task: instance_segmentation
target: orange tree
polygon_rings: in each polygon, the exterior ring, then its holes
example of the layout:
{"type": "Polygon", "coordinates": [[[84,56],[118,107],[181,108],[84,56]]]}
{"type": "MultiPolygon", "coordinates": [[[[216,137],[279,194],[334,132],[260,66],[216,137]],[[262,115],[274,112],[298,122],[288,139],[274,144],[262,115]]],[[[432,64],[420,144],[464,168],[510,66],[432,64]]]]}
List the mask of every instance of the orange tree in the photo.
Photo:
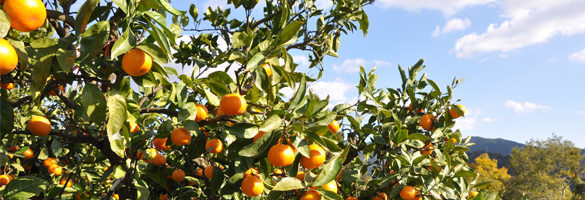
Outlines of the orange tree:
{"type": "Polygon", "coordinates": [[[455,115],[464,115],[462,109],[451,104],[452,90],[445,94],[426,75],[415,81],[423,61],[410,68],[408,78],[402,70],[403,84],[401,89],[375,90],[376,74],[363,72],[359,91],[367,99],[354,104],[329,105],[328,99],[319,98],[307,88],[307,84],[320,78],[323,69],[320,64],[325,56],[337,56],[341,35],[358,30],[368,33],[368,18],[362,7],[371,4],[371,0],[337,0],[329,10],[318,9],[312,1],[266,1],[266,6],[260,7],[257,0],[228,0],[243,17],[230,17],[231,9],[207,8],[201,15],[195,5],[184,11],[174,8],[164,0],[86,0],[78,10],[71,10],[72,1],[4,0],[0,12],[0,79],[2,85],[0,104],[0,166],[0,195],[5,199],[56,199],[60,198],[91,199],[192,199],[239,199],[243,198],[264,199],[294,198],[301,199],[366,199],[377,198],[438,199],[467,198],[474,185],[472,172],[466,165],[467,140],[463,141],[458,131],[452,131],[455,115]],[[319,77],[311,77],[299,71],[289,51],[308,52],[312,68],[319,69],[319,77]],[[171,62],[196,67],[192,74],[179,74],[171,62]],[[196,32],[187,41],[178,42],[183,31],[196,32]],[[285,97],[281,92],[284,88],[294,90],[292,97],[285,97]],[[263,16],[252,16],[253,9],[263,9],[263,16]],[[433,89],[424,93],[424,87],[430,84],[433,89]],[[412,102],[413,111],[408,111],[407,102],[412,102]],[[362,116],[370,116],[368,121],[361,121],[362,116]]]}

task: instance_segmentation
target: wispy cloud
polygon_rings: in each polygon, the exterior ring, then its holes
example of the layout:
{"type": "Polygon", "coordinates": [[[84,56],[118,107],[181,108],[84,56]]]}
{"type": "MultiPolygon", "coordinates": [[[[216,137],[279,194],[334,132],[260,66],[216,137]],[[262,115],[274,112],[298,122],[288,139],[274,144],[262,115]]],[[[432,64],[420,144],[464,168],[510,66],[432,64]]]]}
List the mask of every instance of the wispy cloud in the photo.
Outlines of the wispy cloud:
{"type": "Polygon", "coordinates": [[[508,19],[500,24],[490,24],[484,33],[472,33],[458,39],[455,45],[455,49],[457,57],[472,58],[481,54],[493,52],[510,52],[530,45],[544,43],[558,35],[563,35],[568,36],[585,32],[585,12],[581,9],[585,7],[585,1],[579,0],[560,0],[556,1],[546,0],[516,1],[508,0],[504,0],[497,3],[502,10],[501,17],[508,19]]]}
{"type": "Polygon", "coordinates": [[[570,60],[577,61],[581,62],[585,64],[585,48],[584,50],[571,54],[569,57],[570,60]]]}
{"type": "Polygon", "coordinates": [[[478,117],[481,113],[481,109],[477,109],[468,108],[466,111],[465,117],[458,118],[454,127],[454,129],[460,129],[461,131],[465,131],[475,129],[478,124],[478,117]]]}
{"type": "Polygon", "coordinates": [[[347,59],[340,65],[333,64],[333,69],[337,72],[341,72],[354,73],[359,71],[359,67],[362,66],[364,67],[370,65],[374,65],[378,67],[388,66],[392,64],[391,63],[387,61],[380,60],[368,61],[365,60],[360,58],[355,58],[357,59],[347,59]]]}
{"type": "Polygon", "coordinates": [[[527,102],[522,103],[509,100],[508,99],[505,104],[507,108],[512,108],[518,114],[530,113],[537,110],[548,110],[552,108],[550,107],[533,103],[527,102]]]}
{"type": "Polygon", "coordinates": [[[488,123],[493,122],[497,122],[501,120],[499,118],[495,118],[485,117],[487,118],[482,118],[481,121],[484,122],[488,123]]]}
{"type": "Polygon", "coordinates": [[[575,111],[575,113],[580,114],[585,114],[585,111],[575,111]]]}
{"type": "Polygon", "coordinates": [[[436,29],[433,31],[432,36],[435,37],[446,34],[447,33],[455,31],[461,31],[466,29],[470,27],[471,26],[471,22],[469,19],[465,19],[453,18],[446,22],[446,23],[442,29],[440,26],[436,26],[436,29]]]}
{"type": "Polygon", "coordinates": [[[439,10],[446,16],[451,16],[464,8],[469,7],[480,5],[485,5],[496,0],[431,0],[433,1],[425,0],[380,0],[375,3],[378,7],[388,9],[386,8],[397,7],[403,8],[409,11],[418,12],[423,9],[435,10],[439,10]]]}

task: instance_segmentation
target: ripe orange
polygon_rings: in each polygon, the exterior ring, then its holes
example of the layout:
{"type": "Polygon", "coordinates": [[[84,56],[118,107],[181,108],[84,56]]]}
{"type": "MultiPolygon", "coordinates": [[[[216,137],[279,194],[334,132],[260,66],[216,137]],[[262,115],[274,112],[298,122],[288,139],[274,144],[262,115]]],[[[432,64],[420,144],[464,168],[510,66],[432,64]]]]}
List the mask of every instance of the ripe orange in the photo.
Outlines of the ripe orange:
{"type": "Polygon", "coordinates": [[[3,174],[5,175],[0,175],[0,185],[7,185],[12,179],[9,175],[3,174]]]}
{"type": "Polygon", "coordinates": [[[337,193],[338,189],[337,184],[335,180],[333,180],[328,183],[322,186],[325,190],[331,191],[335,193],[337,193]]]}
{"type": "Polygon", "coordinates": [[[186,128],[180,127],[182,128],[177,128],[172,131],[171,136],[171,140],[175,145],[182,146],[188,143],[190,143],[189,142],[191,138],[191,133],[186,128]]]}
{"type": "Polygon", "coordinates": [[[224,96],[223,96],[220,102],[220,108],[223,113],[229,116],[233,116],[242,114],[245,111],[247,107],[247,103],[246,101],[241,95],[237,94],[228,94],[224,96]]]}
{"type": "Polygon", "coordinates": [[[208,110],[204,105],[200,104],[196,104],[196,116],[195,121],[198,122],[199,122],[206,119],[208,115],[208,110]]]}
{"type": "Polygon", "coordinates": [[[25,155],[24,159],[27,160],[33,158],[34,154],[34,153],[30,148],[28,149],[24,152],[23,153],[24,157],[25,155]]]}
{"type": "Polygon", "coordinates": [[[325,162],[326,154],[323,148],[317,145],[313,144],[312,144],[308,147],[310,147],[310,158],[304,157],[305,156],[302,157],[300,162],[302,166],[308,169],[314,169],[320,166],[325,162]]]}
{"type": "Polygon", "coordinates": [[[434,127],[433,122],[434,124],[435,116],[431,114],[426,114],[422,116],[420,120],[420,125],[421,125],[423,129],[428,130],[426,131],[433,129],[434,127]]]}
{"type": "Polygon", "coordinates": [[[384,193],[378,193],[375,198],[372,199],[374,200],[388,200],[388,196],[384,193]]]}
{"type": "Polygon", "coordinates": [[[48,169],[49,168],[53,165],[57,165],[57,162],[55,158],[50,157],[48,158],[43,161],[43,165],[48,169]]]}
{"type": "Polygon", "coordinates": [[[221,107],[220,106],[217,110],[217,116],[220,116],[224,114],[222,110],[221,111],[221,107]]]}
{"type": "MultiPolygon", "coordinates": [[[[455,119],[460,117],[462,115],[459,115],[452,107],[449,112],[452,118],[455,119]]],[[[464,116],[466,111],[465,107],[459,104],[456,105],[462,112],[464,116]]]]}
{"type": "Polygon", "coordinates": [[[55,174],[53,175],[58,176],[62,174],[62,167],[58,165],[53,165],[49,167],[48,172],[51,174],[55,174]]]}
{"type": "Polygon", "coordinates": [[[298,172],[296,176],[296,178],[302,181],[304,181],[304,178],[306,174],[303,172],[298,172]]]}
{"type": "Polygon", "coordinates": [[[343,170],[341,170],[337,177],[336,176],[335,180],[339,180],[341,177],[341,173],[342,175],[343,170]]]}
{"type": "Polygon", "coordinates": [[[478,192],[477,191],[473,191],[469,193],[469,197],[471,198],[475,198],[478,194],[478,192]]]}
{"type": "Polygon", "coordinates": [[[205,148],[207,149],[214,148],[208,152],[210,153],[218,153],[222,151],[223,149],[223,143],[218,139],[212,139],[207,142],[205,148]]]}
{"type": "Polygon", "coordinates": [[[15,84],[13,83],[2,83],[1,85],[0,83],[0,87],[4,89],[10,90],[14,88],[15,84]]]}
{"type": "Polygon", "coordinates": [[[160,154],[158,154],[150,161],[153,163],[157,166],[161,166],[165,164],[166,162],[166,157],[160,154]]]}
{"type": "Polygon", "coordinates": [[[18,54],[16,54],[16,50],[14,48],[8,41],[4,39],[0,39],[0,60],[2,60],[2,62],[0,62],[0,75],[8,74],[8,73],[12,72],[18,63],[18,54]]]}
{"type": "Polygon", "coordinates": [[[266,133],[262,131],[260,131],[254,136],[253,141],[255,142],[256,141],[266,133]]]}
{"type": "Polygon", "coordinates": [[[245,177],[241,184],[241,188],[244,194],[248,195],[246,196],[255,197],[261,195],[264,189],[264,185],[263,183],[258,177],[254,176],[245,177]]]}
{"type": "Polygon", "coordinates": [[[278,168],[274,170],[273,173],[274,175],[273,176],[277,178],[280,178],[284,172],[280,169],[279,170],[278,168]]]}
{"type": "Polygon", "coordinates": [[[271,164],[277,167],[282,167],[287,166],[293,163],[295,158],[295,155],[293,150],[289,145],[281,144],[277,144],[273,146],[269,149],[268,155],[268,159],[271,164]]]}
{"type": "Polygon", "coordinates": [[[154,147],[158,150],[165,151],[169,149],[171,147],[169,146],[164,145],[166,144],[167,138],[155,138],[153,141],[153,143],[154,147]]]}
{"type": "Polygon", "coordinates": [[[185,176],[185,172],[181,169],[176,169],[172,174],[172,179],[178,182],[182,181],[183,180],[185,176]]]}
{"type": "Polygon", "coordinates": [[[426,142],[426,145],[421,149],[421,153],[428,156],[433,152],[434,148],[433,144],[429,142],[426,142]]]}
{"type": "Polygon", "coordinates": [[[213,174],[213,170],[214,168],[213,166],[210,166],[206,167],[204,171],[205,175],[208,179],[211,179],[213,174]]]}
{"type": "Polygon", "coordinates": [[[252,168],[248,169],[246,172],[245,170],[244,177],[245,178],[251,176],[258,176],[259,172],[260,173],[258,169],[254,168],[252,168]]]}
{"type": "Polygon", "coordinates": [[[8,147],[7,150],[13,152],[14,152],[20,149],[20,146],[10,146],[12,147],[8,147]]]}
{"type": "Polygon", "coordinates": [[[344,200],[359,200],[355,197],[349,197],[344,200]]]}
{"type": "Polygon", "coordinates": [[[271,77],[272,73],[271,66],[270,68],[270,63],[265,63],[260,66],[265,70],[268,77],[271,77]]]}
{"type": "Polygon", "coordinates": [[[145,74],[151,69],[152,65],[152,57],[144,52],[143,50],[135,48],[129,51],[123,56],[122,65],[125,72],[132,76],[141,76],[145,74]]]}
{"type": "Polygon", "coordinates": [[[195,175],[199,176],[203,176],[203,170],[200,168],[198,168],[195,173],[195,175]]]}
{"type": "Polygon", "coordinates": [[[139,131],[140,129],[139,125],[135,122],[129,122],[129,130],[131,133],[135,133],[139,131]]]}
{"type": "MultiPolygon", "coordinates": [[[[423,113],[424,112],[424,108],[422,108],[415,110],[414,113],[423,113]]],[[[409,111],[412,112],[413,110],[412,104],[410,104],[409,107],[409,111]]]]}
{"type": "Polygon", "coordinates": [[[340,126],[338,122],[336,121],[331,122],[333,123],[328,124],[328,129],[334,133],[337,133],[340,128],[340,126]]]}
{"type": "Polygon", "coordinates": [[[11,27],[19,31],[24,32],[28,32],[33,31],[41,27],[45,22],[47,14],[45,6],[41,0],[6,0],[3,6],[3,9],[9,17],[11,23],[11,27]]]}
{"type": "Polygon", "coordinates": [[[164,194],[160,196],[159,199],[160,200],[167,200],[170,198],[165,194],[164,194]]]}
{"type": "Polygon", "coordinates": [[[401,198],[411,200],[409,199],[413,199],[415,196],[417,191],[414,187],[410,186],[404,186],[400,192],[400,194],[401,198]]]}
{"type": "Polygon", "coordinates": [[[423,200],[423,199],[420,192],[417,190],[415,194],[415,197],[410,200],[423,200]]]}
{"type": "Polygon", "coordinates": [[[112,197],[118,200],[119,199],[119,195],[117,194],[113,194],[112,197]]]}
{"type": "Polygon", "coordinates": [[[450,138],[445,138],[445,141],[448,142],[449,142],[449,139],[454,145],[457,141],[457,139],[456,138],[452,138],[448,139],[450,138]]]}
{"type": "Polygon", "coordinates": [[[51,130],[51,125],[50,121],[46,118],[42,116],[34,116],[29,120],[28,124],[28,128],[34,135],[38,136],[43,137],[49,134],[51,130]]]}
{"type": "Polygon", "coordinates": [[[67,182],[66,187],[72,187],[72,180],[67,181],[67,180],[68,179],[64,178],[60,180],[60,185],[65,185],[66,181],[67,182]]]}
{"type": "Polygon", "coordinates": [[[320,200],[321,198],[321,196],[319,192],[312,190],[308,191],[299,199],[302,200],[320,200]]]}

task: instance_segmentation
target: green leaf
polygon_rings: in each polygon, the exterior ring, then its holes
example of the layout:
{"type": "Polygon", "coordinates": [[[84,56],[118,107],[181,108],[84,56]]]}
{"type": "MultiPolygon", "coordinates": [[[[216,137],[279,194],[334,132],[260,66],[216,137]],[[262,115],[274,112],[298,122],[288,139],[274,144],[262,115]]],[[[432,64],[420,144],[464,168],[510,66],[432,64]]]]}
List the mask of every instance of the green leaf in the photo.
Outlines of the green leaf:
{"type": "MultiPolygon", "coordinates": [[[[91,15],[93,11],[97,6],[97,4],[101,1],[99,0],[87,0],[81,7],[76,18],[75,29],[76,35],[79,35],[85,31],[86,27],[89,22],[91,15]]],[[[109,25],[109,21],[105,21],[105,22],[109,25]]],[[[101,50],[101,49],[102,48],[98,49],[101,50]]]]}
{"type": "Polygon", "coordinates": [[[317,191],[321,194],[323,198],[321,199],[330,200],[343,200],[343,198],[338,194],[332,191],[327,190],[323,189],[317,189],[317,191]]]}
{"type": "Polygon", "coordinates": [[[207,100],[211,105],[218,107],[220,104],[220,100],[215,94],[210,91],[206,89],[203,89],[205,93],[207,100]]]}
{"type": "Polygon", "coordinates": [[[259,131],[268,132],[274,130],[279,127],[282,124],[283,120],[277,115],[275,114],[271,116],[266,121],[260,128],[259,131]]]}
{"type": "Polygon", "coordinates": [[[301,101],[304,96],[305,98],[306,88],[306,81],[305,76],[302,76],[299,87],[292,99],[291,99],[289,108],[295,108],[301,101]]]}
{"type": "Polygon", "coordinates": [[[14,111],[9,101],[2,97],[0,97],[0,132],[4,135],[12,133],[13,128],[14,128],[15,121],[15,117],[14,111]]]}
{"type": "Polygon", "coordinates": [[[142,50],[146,53],[150,55],[155,61],[161,63],[161,64],[165,64],[169,62],[168,59],[167,55],[160,47],[155,44],[149,43],[142,43],[139,45],[135,47],[138,48],[142,50]]]}
{"type": "Polygon", "coordinates": [[[83,33],[81,41],[81,56],[80,56],[82,63],[90,63],[101,51],[103,47],[107,42],[109,37],[110,27],[109,21],[102,21],[93,25],[83,33]]]}
{"type": "Polygon", "coordinates": [[[179,111],[177,118],[178,121],[190,120],[194,121],[196,117],[197,110],[196,108],[196,104],[193,102],[189,102],[185,104],[179,111]]]}
{"type": "Polygon", "coordinates": [[[254,124],[246,123],[238,123],[229,128],[229,126],[225,128],[227,133],[231,135],[233,135],[240,138],[253,138],[258,132],[258,126],[254,124]]]}
{"type": "Polygon", "coordinates": [[[59,140],[53,140],[51,144],[51,148],[53,152],[56,157],[60,157],[63,152],[63,146],[59,140]]]}
{"type": "Polygon", "coordinates": [[[246,46],[250,44],[251,40],[248,35],[244,32],[235,32],[233,35],[232,39],[233,41],[233,48],[237,48],[246,46]]]}
{"type": "Polygon", "coordinates": [[[255,157],[269,150],[270,147],[277,142],[282,134],[282,130],[277,130],[275,131],[267,132],[261,137],[256,141],[249,145],[242,148],[238,153],[240,156],[247,157],[255,157]]]}
{"type": "Polygon", "coordinates": [[[34,78],[30,92],[32,97],[35,101],[35,103],[40,103],[38,98],[40,94],[40,93],[45,86],[48,75],[49,76],[52,63],[52,57],[54,56],[46,56],[41,58],[39,62],[35,63],[33,73],[33,80],[34,78]]]}
{"type": "Polygon", "coordinates": [[[43,179],[37,177],[29,176],[20,176],[13,180],[8,184],[4,190],[4,199],[27,199],[39,194],[47,189],[48,182],[43,179]]]}
{"type": "Polygon", "coordinates": [[[262,64],[263,64],[266,58],[261,52],[258,52],[247,62],[246,67],[246,71],[252,71],[262,64]]]}
{"type": "Polygon", "coordinates": [[[413,133],[408,136],[408,139],[413,139],[423,141],[423,142],[431,139],[431,138],[425,135],[418,133],[413,133]]]}
{"type": "Polygon", "coordinates": [[[127,1],[125,0],[112,0],[122,11],[126,13],[127,11],[127,1]]]}
{"type": "Polygon", "coordinates": [[[181,11],[177,10],[170,5],[167,1],[163,0],[156,0],[159,4],[163,6],[163,9],[172,14],[176,16],[181,16],[185,14],[185,11],[181,11]]]}
{"type": "Polygon", "coordinates": [[[290,42],[289,40],[293,40],[293,38],[296,42],[296,37],[298,32],[299,32],[303,22],[296,21],[292,21],[294,22],[289,23],[282,31],[279,36],[279,44],[287,43],[291,43],[290,42]]]}
{"type": "Polygon", "coordinates": [[[470,171],[466,170],[462,170],[457,172],[456,172],[454,176],[455,177],[475,177],[478,175],[470,171]]]}
{"type": "Polygon", "coordinates": [[[92,122],[99,123],[105,120],[106,114],[107,103],[105,98],[101,90],[96,85],[90,84],[86,84],[82,92],[82,105],[87,114],[92,122]]]}
{"type": "Polygon", "coordinates": [[[367,35],[369,27],[369,22],[368,17],[366,13],[362,11],[362,15],[360,20],[358,20],[358,21],[360,25],[360,30],[362,30],[364,37],[367,35]]]}
{"type": "Polygon", "coordinates": [[[107,104],[109,109],[109,118],[107,124],[107,129],[108,137],[112,151],[116,153],[119,157],[124,157],[124,145],[121,134],[119,132],[123,125],[126,121],[126,113],[127,111],[125,98],[116,90],[112,90],[109,97],[107,104]]]}
{"type": "Polygon", "coordinates": [[[196,22],[199,13],[197,7],[193,4],[192,3],[189,10],[189,13],[193,18],[196,22]]]}
{"type": "Polygon", "coordinates": [[[8,33],[10,29],[10,20],[8,15],[2,10],[0,10],[0,38],[5,38],[8,33]]]}
{"type": "Polygon", "coordinates": [[[237,173],[235,174],[229,178],[225,186],[223,187],[222,188],[220,193],[223,195],[230,194],[231,194],[239,190],[241,186],[241,182],[243,181],[244,177],[244,173],[237,173]]]}
{"type": "Polygon", "coordinates": [[[273,191],[289,191],[297,189],[302,189],[306,188],[306,185],[301,181],[295,178],[291,177],[284,177],[274,186],[273,191]]]}
{"type": "Polygon", "coordinates": [[[324,166],[321,172],[313,184],[313,186],[321,186],[326,184],[330,182],[336,178],[341,172],[342,164],[342,159],[338,159],[332,160],[330,159],[324,166]]]}
{"type": "Polygon", "coordinates": [[[111,50],[111,59],[115,59],[120,55],[127,52],[133,48],[136,44],[137,39],[136,38],[136,37],[131,30],[132,29],[126,29],[126,30],[116,41],[113,46],[111,50]]]}
{"type": "MultiPolygon", "coordinates": [[[[150,21],[148,21],[150,25],[151,30],[150,28],[148,31],[149,32],[151,37],[153,37],[157,44],[161,46],[161,48],[165,54],[163,55],[168,58],[171,54],[171,52],[168,40],[167,38],[162,31],[158,28],[150,21]]],[[[165,63],[161,63],[161,64],[165,64],[168,62],[163,62],[165,63]]]]}
{"type": "Polygon", "coordinates": [[[76,59],[76,54],[75,50],[68,50],[58,49],[58,50],[56,53],[56,57],[60,67],[62,68],[59,71],[67,72],[70,72],[75,63],[76,59]]]}
{"type": "Polygon", "coordinates": [[[212,175],[213,179],[211,181],[211,191],[215,192],[213,193],[218,193],[220,188],[224,181],[224,175],[222,171],[222,170],[217,167],[215,167],[214,166],[212,175]]]}

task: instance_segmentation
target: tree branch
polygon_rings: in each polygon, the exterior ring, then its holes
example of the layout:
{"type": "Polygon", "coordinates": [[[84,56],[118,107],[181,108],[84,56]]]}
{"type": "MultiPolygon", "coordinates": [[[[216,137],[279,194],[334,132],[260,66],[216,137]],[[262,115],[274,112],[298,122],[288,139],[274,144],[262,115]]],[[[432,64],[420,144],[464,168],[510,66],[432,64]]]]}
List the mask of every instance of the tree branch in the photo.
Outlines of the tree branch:
{"type": "Polygon", "coordinates": [[[179,112],[174,110],[162,108],[147,107],[149,108],[141,108],[140,111],[141,114],[146,113],[159,113],[168,115],[172,117],[177,117],[179,112]]]}
{"type": "Polygon", "coordinates": [[[66,23],[74,29],[75,27],[75,20],[73,17],[57,11],[47,9],[47,18],[61,20],[59,21],[63,21],[66,23]]]}
{"type": "Polygon", "coordinates": [[[268,21],[277,16],[281,14],[282,13],[282,9],[258,21],[251,26],[250,29],[253,30],[261,24],[268,21]]]}
{"type": "Polygon", "coordinates": [[[143,107],[142,106],[147,100],[153,96],[160,90],[164,88],[162,85],[153,89],[152,93],[150,93],[150,94],[143,97],[139,102],[139,107],[143,107]]]}

